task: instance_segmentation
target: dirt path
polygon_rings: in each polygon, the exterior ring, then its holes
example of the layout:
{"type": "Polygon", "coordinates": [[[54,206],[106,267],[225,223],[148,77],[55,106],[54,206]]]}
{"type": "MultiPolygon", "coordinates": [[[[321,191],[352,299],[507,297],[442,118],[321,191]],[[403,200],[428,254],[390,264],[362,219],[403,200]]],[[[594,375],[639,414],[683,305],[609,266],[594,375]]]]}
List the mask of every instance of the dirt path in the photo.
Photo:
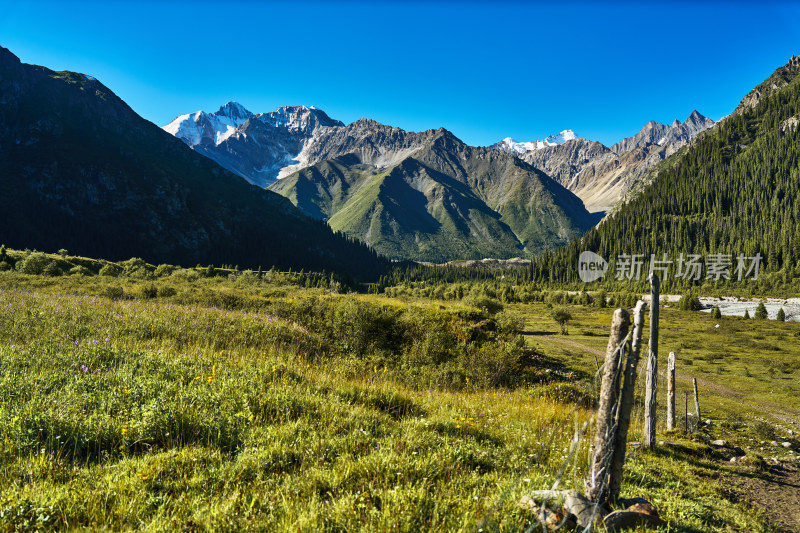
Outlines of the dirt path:
{"type": "MultiPolygon", "coordinates": [[[[800,411],[790,409],[785,406],[767,402],[751,400],[746,398],[746,394],[740,391],[703,378],[697,378],[698,385],[703,388],[714,392],[720,396],[737,401],[757,410],[768,411],[772,415],[784,422],[800,427],[800,411]]],[[[601,364],[605,356],[604,351],[571,339],[567,339],[554,335],[542,335],[537,338],[579,350],[593,355],[601,364]]],[[[676,371],[676,379],[685,383],[691,384],[693,376],[676,371]]],[[[643,374],[644,368],[640,364],[639,375],[643,374]]]]}
{"type": "Polygon", "coordinates": [[[787,465],[771,466],[769,470],[759,475],[746,471],[728,471],[724,478],[731,488],[731,492],[727,495],[735,500],[744,502],[753,507],[765,510],[769,521],[782,533],[795,533],[800,532],[800,470],[796,467],[787,465]]]}

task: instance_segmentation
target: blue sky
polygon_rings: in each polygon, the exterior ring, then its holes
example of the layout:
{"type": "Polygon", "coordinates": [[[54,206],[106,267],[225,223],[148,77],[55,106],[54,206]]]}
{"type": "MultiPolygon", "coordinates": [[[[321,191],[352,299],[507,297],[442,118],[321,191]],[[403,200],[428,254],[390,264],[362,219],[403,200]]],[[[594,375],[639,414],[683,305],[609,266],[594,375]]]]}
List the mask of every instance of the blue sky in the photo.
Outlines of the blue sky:
{"type": "Polygon", "coordinates": [[[649,119],[664,122],[686,118],[694,108],[715,120],[729,113],[747,91],[800,51],[800,3],[677,2],[645,3],[472,1],[350,2],[155,2],[33,2],[0,0],[0,43],[25,61],[54,69],[80,71],[97,77],[144,117],[162,126],[179,114],[200,110],[213,111],[228,100],[237,100],[253,112],[270,111],[281,105],[314,105],[346,123],[363,117],[415,131],[444,126],[471,145],[488,145],[508,135],[522,141],[537,139],[571,128],[577,135],[610,144],[635,133],[649,119]]]}

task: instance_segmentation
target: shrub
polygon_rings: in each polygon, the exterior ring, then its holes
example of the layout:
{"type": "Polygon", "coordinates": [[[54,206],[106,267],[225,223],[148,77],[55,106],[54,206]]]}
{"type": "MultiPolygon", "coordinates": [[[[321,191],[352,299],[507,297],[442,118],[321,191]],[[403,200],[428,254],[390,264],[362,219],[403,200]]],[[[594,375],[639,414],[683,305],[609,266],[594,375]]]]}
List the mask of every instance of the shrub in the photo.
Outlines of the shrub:
{"type": "Polygon", "coordinates": [[[517,343],[485,343],[479,349],[470,350],[461,358],[462,368],[465,374],[472,376],[472,383],[481,387],[496,387],[513,385],[519,377],[519,360],[522,354],[522,347],[517,343]]]}
{"type": "Polygon", "coordinates": [[[131,277],[135,277],[140,276],[142,271],[147,272],[147,264],[143,259],[134,257],[130,259],[120,263],[123,268],[123,272],[125,276],[131,277]]]}
{"type": "Polygon", "coordinates": [[[782,322],[786,320],[786,316],[784,311],[782,307],[781,307],[778,312],[777,315],[776,320],[782,322]]]}
{"type": "Polygon", "coordinates": [[[64,248],[58,250],[57,254],[65,258],[68,254],[68,250],[64,248]]]}
{"type": "Polygon", "coordinates": [[[759,302],[759,303],[756,309],[754,317],[757,319],[762,319],[762,320],[767,318],[767,311],[765,306],[763,302],[759,302]]]}
{"type": "Polygon", "coordinates": [[[120,275],[121,269],[115,265],[108,263],[100,269],[99,274],[101,276],[116,277],[120,275]]]}
{"type": "Polygon", "coordinates": [[[500,333],[508,337],[515,337],[523,332],[524,325],[524,321],[518,314],[507,311],[499,312],[495,319],[497,324],[498,330],[500,333]]]}
{"type": "Polygon", "coordinates": [[[21,260],[17,262],[16,267],[17,270],[25,274],[38,275],[42,274],[46,266],[52,262],[43,252],[34,252],[27,255],[21,260]]]}
{"type": "Polygon", "coordinates": [[[12,267],[8,262],[4,261],[0,261],[0,271],[7,271],[12,269],[12,267]]]}
{"type": "Polygon", "coordinates": [[[55,261],[50,261],[44,268],[41,273],[46,276],[52,276],[50,277],[60,276],[64,273],[55,261]]]}
{"type": "Polygon", "coordinates": [[[170,286],[163,286],[158,289],[158,296],[163,297],[171,297],[176,295],[178,291],[174,288],[170,286]]]}
{"type": "Polygon", "coordinates": [[[566,326],[569,321],[572,320],[572,316],[570,312],[564,308],[560,308],[552,311],[551,316],[555,322],[557,322],[560,326],[562,335],[566,334],[566,326]]]}
{"type": "Polygon", "coordinates": [[[595,305],[600,308],[605,308],[608,304],[607,300],[608,296],[605,290],[600,290],[596,295],[594,301],[595,305]]]}
{"type": "Polygon", "coordinates": [[[694,292],[690,290],[681,298],[680,303],[680,310],[697,311],[702,308],[702,304],[697,296],[694,292]]]}
{"type": "Polygon", "coordinates": [[[171,276],[191,282],[197,281],[200,276],[196,270],[192,269],[178,269],[171,274],[171,276]]]}
{"type": "Polygon", "coordinates": [[[170,276],[173,272],[177,270],[179,267],[173,265],[165,264],[161,264],[156,267],[154,273],[155,277],[159,277],[158,278],[170,276]]]}
{"type": "Polygon", "coordinates": [[[149,299],[156,298],[158,294],[158,290],[156,286],[152,284],[143,286],[141,290],[142,295],[145,299],[149,299]]]}
{"type": "Polygon", "coordinates": [[[87,276],[92,275],[92,272],[86,267],[82,265],[78,265],[71,268],[68,272],[70,275],[87,276]]]}
{"type": "Polygon", "coordinates": [[[465,303],[486,311],[488,314],[494,314],[502,311],[503,305],[498,301],[486,295],[481,295],[473,296],[471,295],[465,299],[465,303]]]}
{"type": "Polygon", "coordinates": [[[773,425],[763,420],[760,420],[752,425],[752,429],[755,435],[760,438],[764,440],[772,440],[775,435],[775,431],[773,425]]]}
{"type": "Polygon", "coordinates": [[[116,300],[124,298],[124,291],[122,287],[115,286],[111,286],[106,289],[105,293],[108,298],[112,299],[116,299],[116,300]]]}
{"type": "Polygon", "coordinates": [[[712,311],[711,313],[711,317],[717,319],[721,318],[721,312],[718,306],[715,306],[712,311]]]}

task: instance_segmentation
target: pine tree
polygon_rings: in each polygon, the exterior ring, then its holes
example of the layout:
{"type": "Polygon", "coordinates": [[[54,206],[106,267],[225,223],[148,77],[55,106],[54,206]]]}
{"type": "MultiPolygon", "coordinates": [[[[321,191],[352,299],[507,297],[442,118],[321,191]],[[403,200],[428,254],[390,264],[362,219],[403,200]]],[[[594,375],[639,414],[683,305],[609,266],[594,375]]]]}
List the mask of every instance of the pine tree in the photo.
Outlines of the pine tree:
{"type": "Polygon", "coordinates": [[[762,320],[767,318],[767,311],[765,306],[763,302],[760,302],[756,310],[754,315],[756,319],[762,319],[762,320]]]}
{"type": "Polygon", "coordinates": [[[721,312],[718,306],[715,306],[712,311],[711,314],[712,318],[718,319],[722,317],[721,312]]]}
{"type": "Polygon", "coordinates": [[[744,314],[744,318],[746,319],[750,319],[749,311],[746,309],[744,314]]]}
{"type": "Polygon", "coordinates": [[[786,320],[785,312],[784,312],[783,308],[780,308],[777,314],[776,320],[782,322],[786,320]]]}

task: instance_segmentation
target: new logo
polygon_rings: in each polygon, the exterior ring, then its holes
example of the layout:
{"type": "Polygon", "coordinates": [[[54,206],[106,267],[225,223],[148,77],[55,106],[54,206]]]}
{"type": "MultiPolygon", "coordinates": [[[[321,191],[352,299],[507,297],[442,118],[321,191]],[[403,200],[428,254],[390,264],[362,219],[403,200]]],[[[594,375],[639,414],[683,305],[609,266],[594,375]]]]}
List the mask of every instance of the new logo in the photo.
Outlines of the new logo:
{"type": "Polygon", "coordinates": [[[587,283],[598,280],[604,276],[608,269],[608,264],[606,260],[594,252],[589,251],[585,251],[580,254],[578,264],[579,276],[582,281],[587,283]]]}

